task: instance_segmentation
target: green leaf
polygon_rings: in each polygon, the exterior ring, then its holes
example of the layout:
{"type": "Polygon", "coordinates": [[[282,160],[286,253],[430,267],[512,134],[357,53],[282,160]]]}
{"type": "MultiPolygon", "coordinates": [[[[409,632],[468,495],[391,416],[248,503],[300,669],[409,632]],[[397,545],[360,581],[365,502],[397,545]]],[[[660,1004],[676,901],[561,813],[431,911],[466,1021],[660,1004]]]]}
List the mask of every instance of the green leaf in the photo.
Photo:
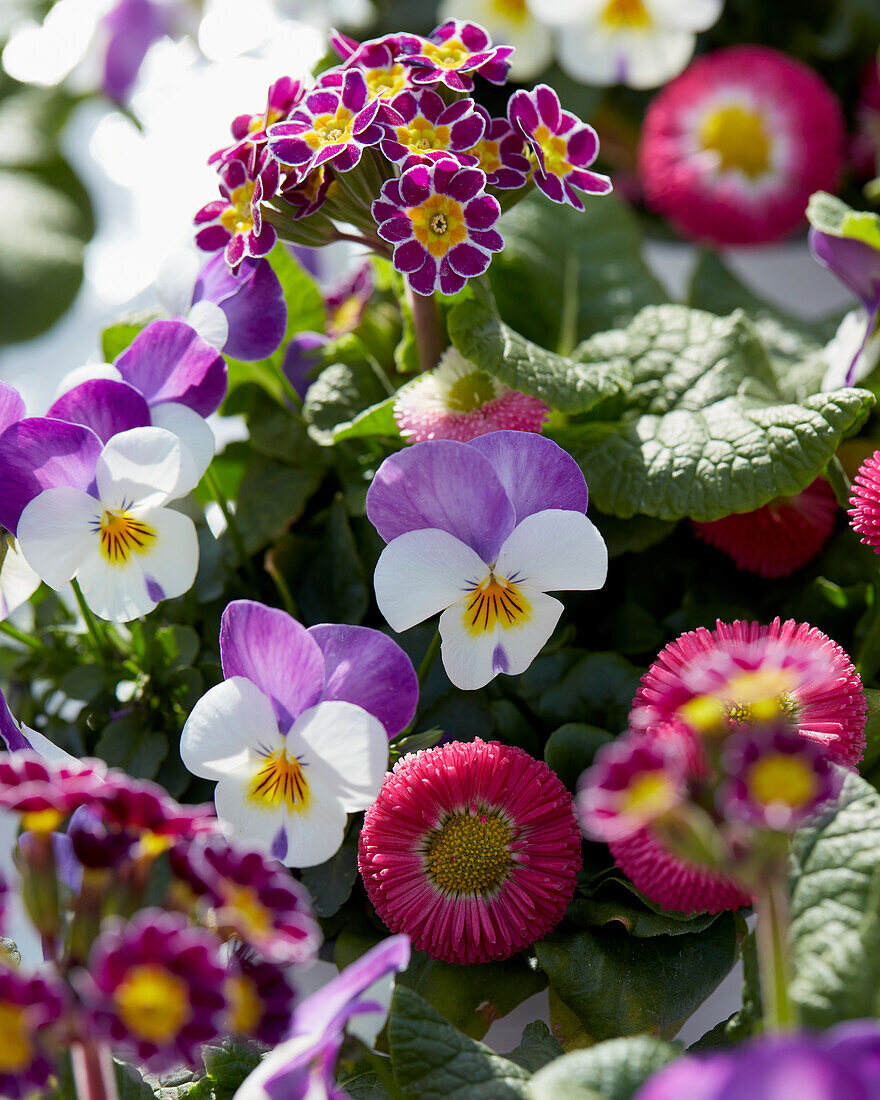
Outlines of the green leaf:
{"type": "Polygon", "coordinates": [[[501,317],[534,343],[566,354],[580,341],[600,331],[625,326],[644,306],[668,301],[668,297],[643,260],[637,220],[626,203],[613,195],[587,201],[584,212],[548,203],[542,196],[532,195],[505,214],[499,227],[506,247],[493,261],[489,274],[501,317]]]}
{"type": "Polygon", "coordinates": [[[121,768],[134,778],[154,779],[169,751],[168,742],[164,734],[152,732],[148,716],[137,711],[109,723],[104,727],[94,749],[94,755],[105,761],[109,766],[121,768]]]}
{"type": "Polygon", "coordinates": [[[872,689],[864,689],[868,707],[866,726],[865,730],[866,740],[866,747],[863,759],[859,766],[862,774],[869,772],[880,760],[880,690],[872,689]]]}
{"type": "Polygon", "coordinates": [[[158,317],[157,312],[149,311],[129,315],[128,317],[105,328],[101,334],[102,351],[105,361],[111,363],[128,348],[145,326],[158,317]]]}
{"type": "Polygon", "coordinates": [[[349,426],[358,415],[385,401],[389,395],[368,360],[356,363],[334,363],[324,369],[308,389],[303,409],[303,418],[312,426],[311,434],[323,444],[333,443],[336,428],[349,426]]]}
{"type": "Polygon", "coordinates": [[[556,1060],[534,1075],[531,1084],[533,1098],[543,1100],[629,1100],[649,1077],[679,1056],[679,1049],[673,1045],[648,1036],[638,1036],[629,1038],[616,1038],[585,1050],[573,1051],[556,1060]]]}
{"type": "Polygon", "coordinates": [[[617,731],[626,728],[633,697],[640,681],[641,671],[617,653],[589,653],[579,649],[569,648],[537,658],[517,682],[517,691],[536,715],[553,728],[568,722],[571,715],[577,715],[582,721],[609,731],[617,731]]]}
{"type": "Polygon", "coordinates": [[[326,918],[336,913],[349,898],[358,873],[357,860],[358,836],[348,838],[331,858],[320,865],[304,868],[301,872],[301,879],[311,893],[315,912],[319,917],[326,918]]]}
{"type": "Polygon", "coordinates": [[[679,935],[701,931],[717,920],[717,915],[705,913],[694,915],[664,910],[636,889],[615,867],[595,877],[587,886],[579,888],[575,898],[566,911],[567,919],[581,927],[599,927],[615,922],[621,924],[629,934],[640,938],[661,935],[679,935]]]}
{"type": "Polygon", "coordinates": [[[282,345],[282,350],[293,336],[304,331],[324,332],[326,317],[323,296],[317,282],[304,268],[285,245],[279,242],[268,256],[269,261],[281,284],[288,311],[287,327],[282,345]]]}
{"type": "Polygon", "coordinates": [[[528,1072],[512,1062],[496,1054],[483,1044],[464,1035],[417,993],[398,984],[393,997],[388,1027],[392,1065],[395,1077],[406,1096],[419,1100],[525,1100],[529,1095],[527,1088],[528,1072]]]}
{"type": "Polygon", "coordinates": [[[522,336],[500,320],[486,301],[473,299],[457,304],[449,314],[449,337],[462,355],[512,388],[540,398],[559,411],[576,412],[589,410],[606,398],[617,396],[629,387],[631,374],[625,358],[619,357],[616,361],[587,364],[548,351],[522,336]]]}
{"type": "Polygon", "coordinates": [[[202,1049],[202,1055],[208,1075],[211,1080],[216,1100],[224,1100],[232,1097],[245,1079],[260,1063],[262,1059],[261,1053],[255,1045],[230,1038],[226,1038],[220,1042],[207,1045],[202,1049]]]}
{"type": "Polygon", "coordinates": [[[295,593],[306,620],[312,623],[325,622],[358,624],[366,613],[370,598],[367,578],[350,525],[343,498],[338,494],[331,506],[328,519],[322,526],[320,537],[309,557],[295,593]]]}
{"type": "Polygon", "coordinates": [[[659,543],[672,533],[676,526],[675,522],[660,520],[650,516],[636,515],[624,519],[614,516],[610,516],[594,511],[590,511],[591,518],[599,530],[606,544],[610,559],[626,553],[643,551],[659,543]]]}
{"type": "Polygon", "coordinates": [[[551,936],[535,945],[538,962],[547,974],[556,993],[577,1016],[595,1040],[647,1031],[663,1031],[685,1020],[729,972],[737,957],[737,928],[734,916],[726,912],[702,931],[684,935],[659,935],[643,939],[611,926],[561,937],[551,936]]]}
{"type": "Polygon", "coordinates": [[[397,398],[396,393],[365,409],[351,420],[338,425],[333,432],[333,442],[354,438],[363,438],[381,436],[399,437],[399,432],[393,414],[393,409],[397,398]]]}
{"type": "Polygon", "coordinates": [[[388,1093],[377,1074],[370,1072],[365,1072],[342,1082],[342,1087],[346,1095],[353,1100],[391,1100],[388,1093]]]}
{"type": "Polygon", "coordinates": [[[708,522],[731,513],[755,510],[778,496],[795,494],[805,488],[822,470],[844,436],[858,425],[873,403],[873,395],[864,390],[842,389],[809,397],[801,404],[783,402],[768,355],[749,320],[740,312],[724,319],[682,306],[672,305],[645,309],[626,330],[601,334],[584,344],[578,354],[593,364],[628,362],[635,378],[632,388],[622,399],[622,410],[606,437],[597,439],[590,425],[576,425],[554,432],[555,439],[579,460],[587,477],[592,500],[601,511],[624,517],[642,513],[670,521],[687,516],[708,522]]]}
{"type": "Polygon", "coordinates": [[[255,454],[246,471],[239,490],[236,517],[246,547],[252,553],[279,537],[301,516],[307,502],[321,483],[324,471],[320,467],[294,468],[255,454]]]}
{"type": "Polygon", "coordinates": [[[563,1048],[553,1036],[544,1020],[535,1020],[525,1026],[518,1046],[506,1055],[508,1059],[530,1072],[533,1073],[564,1053],[563,1048]]]}
{"type": "Polygon", "coordinates": [[[553,732],[545,744],[544,759],[548,766],[555,772],[570,791],[574,791],[582,772],[591,765],[596,752],[601,746],[614,740],[613,736],[605,730],[583,723],[567,723],[553,732]]]}

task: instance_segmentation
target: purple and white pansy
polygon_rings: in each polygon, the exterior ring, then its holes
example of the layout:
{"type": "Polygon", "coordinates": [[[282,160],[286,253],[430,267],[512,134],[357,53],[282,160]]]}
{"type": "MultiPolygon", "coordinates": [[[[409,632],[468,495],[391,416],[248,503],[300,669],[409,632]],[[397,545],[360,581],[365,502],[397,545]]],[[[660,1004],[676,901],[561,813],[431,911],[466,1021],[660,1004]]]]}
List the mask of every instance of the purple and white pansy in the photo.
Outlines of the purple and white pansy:
{"type": "Polygon", "coordinates": [[[318,865],[332,856],[342,843],[348,814],[368,808],[373,803],[386,773],[389,738],[406,728],[415,711],[419,687],[411,662],[398,645],[381,632],[364,627],[326,624],[307,629],[286,613],[252,601],[240,600],[228,604],[221,622],[220,649],[224,680],[198,701],[184,726],[180,749],[183,762],[192,773],[217,782],[215,801],[218,817],[234,838],[253,841],[290,867],[318,865]]]}
{"type": "Polygon", "coordinates": [[[437,27],[426,40],[413,35],[402,36],[403,50],[401,58],[410,68],[410,79],[417,85],[441,83],[456,92],[470,92],[475,88],[471,73],[478,73],[492,84],[501,85],[506,83],[513,46],[494,46],[486,29],[476,23],[450,19],[437,27]]]}
{"type": "Polygon", "coordinates": [[[554,630],[564,606],[546,593],[550,590],[592,590],[603,586],[607,571],[607,551],[600,533],[585,515],[589,493],[582,473],[573,459],[549,439],[527,432],[497,431],[463,443],[452,441],[423,442],[384,460],[367,492],[367,515],[387,544],[379,559],[374,580],[378,607],[394,630],[401,632],[442,611],[439,626],[444,667],[454,686],[469,690],[483,687],[499,673],[519,674],[527,669],[554,630]]]}
{"type": "Polygon", "coordinates": [[[453,158],[449,157],[429,164],[417,164],[405,170],[400,178],[386,182],[372,208],[380,237],[394,246],[393,262],[396,269],[404,273],[412,290],[421,295],[431,295],[438,287],[444,294],[454,294],[463,288],[467,279],[486,272],[493,254],[503,249],[503,240],[494,227],[502,212],[498,201],[484,191],[486,176],[477,168],[463,167],[453,158]]]}
{"type": "MultiPolygon", "coordinates": [[[[12,535],[0,530],[0,621],[4,620],[28,599],[40,584],[40,579],[24,559],[12,535]]],[[[8,383],[0,381],[0,435],[13,424],[25,417],[25,403],[16,389],[8,383]]]]}

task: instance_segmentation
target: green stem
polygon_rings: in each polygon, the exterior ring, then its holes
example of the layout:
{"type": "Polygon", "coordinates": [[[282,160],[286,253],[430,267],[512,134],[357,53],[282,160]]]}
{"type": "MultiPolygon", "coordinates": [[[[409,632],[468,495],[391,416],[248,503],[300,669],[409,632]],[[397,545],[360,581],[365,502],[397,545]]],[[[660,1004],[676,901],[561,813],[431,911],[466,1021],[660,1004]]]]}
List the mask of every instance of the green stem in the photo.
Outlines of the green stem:
{"type": "Polygon", "coordinates": [[[76,577],[71,579],[71,585],[81,613],[94,646],[99,656],[104,660],[110,660],[113,656],[107,637],[99,626],[92,611],[86,602],[76,577]]]}
{"type": "Polygon", "coordinates": [[[834,455],[827,464],[825,475],[833,489],[839,505],[845,509],[849,508],[852,489],[850,481],[838,457],[834,455]]]}
{"type": "Polygon", "coordinates": [[[873,598],[871,606],[866,614],[869,618],[868,626],[857,653],[855,662],[857,670],[863,681],[870,682],[880,667],[880,580],[875,580],[872,588],[873,598]]]}
{"type": "Polygon", "coordinates": [[[48,651],[48,647],[43,643],[37,639],[19,630],[11,624],[6,621],[0,621],[0,631],[16,641],[32,649],[42,651],[48,651]]]}
{"type": "Polygon", "coordinates": [[[434,294],[426,296],[415,293],[407,282],[406,291],[406,299],[411,313],[421,372],[436,368],[445,344],[441,331],[438,307],[434,294]]]}
{"type": "Polygon", "coordinates": [[[235,551],[240,566],[244,568],[252,582],[256,584],[257,580],[251,557],[247,551],[239,528],[224,492],[213,470],[209,466],[205,474],[205,481],[214,499],[220,508],[227,525],[227,529],[235,551]]]}
{"type": "Polygon", "coordinates": [[[757,922],[755,931],[764,1019],[764,1031],[770,1033],[795,1029],[799,1024],[796,1008],[789,995],[791,968],[788,939],[789,919],[789,902],[786,864],[781,862],[775,873],[768,876],[758,894],[756,905],[757,922]]]}
{"type": "Polygon", "coordinates": [[[439,627],[435,632],[427,650],[419,666],[417,675],[420,693],[422,689],[440,650],[441,644],[441,640],[439,627]]]}
{"type": "Polygon", "coordinates": [[[297,606],[286,580],[273,559],[273,555],[269,552],[264,559],[264,567],[274,583],[287,613],[294,618],[299,618],[297,606]]]}

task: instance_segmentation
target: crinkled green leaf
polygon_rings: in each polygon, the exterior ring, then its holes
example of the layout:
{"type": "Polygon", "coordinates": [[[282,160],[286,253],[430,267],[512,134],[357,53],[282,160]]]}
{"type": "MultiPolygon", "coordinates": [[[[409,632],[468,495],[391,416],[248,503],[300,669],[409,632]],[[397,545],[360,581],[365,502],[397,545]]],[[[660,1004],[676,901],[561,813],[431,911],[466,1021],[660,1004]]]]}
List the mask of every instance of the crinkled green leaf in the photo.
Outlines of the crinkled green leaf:
{"type": "Polygon", "coordinates": [[[614,740],[612,734],[600,728],[579,722],[571,722],[561,726],[550,735],[544,747],[544,759],[547,764],[559,777],[569,790],[574,791],[579,778],[585,769],[591,765],[596,752],[601,746],[614,740]]]}
{"type": "Polygon", "coordinates": [[[247,549],[253,552],[282,535],[302,513],[308,500],[317,489],[323,478],[323,468],[314,466],[297,468],[279,463],[255,454],[246,471],[239,490],[236,520],[247,549]]]}
{"type": "Polygon", "coordinates": [[[868,705],[868,711],[865,731],[866,737],[866,747],[863,759],[859,765],[862,775],[871,770],[880,760],[880,690],[872,689],[864,689],[868,705]]]}
{"type": "Polygon", "coordinates": [[[633,697],[640,681],[641,671],[617,653],[589,653],[573,647],[538,657],[516,683],[517,692],[541,720],[554,727],[566,724],[574,714],[580,720],[615,733],[626,728],[633,697]]]}
{"type": "Polygon", "coordinates": [[[581,927],[599,927],[616,922],[623,926],[631,935],[641,938],[662,935],[680,935],[702,931],[717,919],[717,914],[700,913],[695,915],[665,910],[641,893],[615,867],[603,872],[584,886],[579,886],[574,899],[566,911],[567,919],[581,927]]]}
{"type": "Polygon", "coordinates": [[[554,1061],[535,1074],[530,1084],[533,1100],[623,1100],[629,1100],[649,1077],[679,1056],[680,1052],[676,1046],[646,1035],[624,1038],[615,1038],[585,1050],[573,1051],[554,1061]]]}
{"type": "Polygon", "coordinates": [[[866,390],[843,389],[808,397],[800,405],[783,401],[768,355],[748,318],[738,312],[725,319],[678,305],[645,308],[626,330],[603,333],[582,345],[579,353],[587,363],[629,363],[635,380],[609,435],[597,440],[590,424],[557,430],[554,437],[579,460],[586,474],[592,500],[601,511],[624,517],[641,513],[669,520],[688,517],[709,522],[731,513],[754,510],[778,496],[795,494],[805,488],[822,470],[844,436],[859,423],[875,400],[866,390]]]}
{"type": "Polygon", "coordinates": [[[151,779],[155,778],[169,751],[168,741],[164,734],[153,732],[148,716],[137,710],[105,725],[95,746],[94,754],[112,767],[122,768],[130,775],[136,778],[151,779]]]}
{"type": "Polygon", "coordinates": [[[348,426],[359,414],[385,400],[389,395],[370,363],[366,359],[356,363],[334,363],[324,369],[308,389],[303,409],[303,417],[310,426],[310,434],[323,444],[333,443],[337,426],[348,426]]]}
{"type": "Polygon", "coordinates": [[[333,432],[333,443],[353,438],[363,438],[381,436],[396,437],[400,434],[393,414],[396,395],[392,395],[365,409],[351,420],[338,425],[333,432]]]}

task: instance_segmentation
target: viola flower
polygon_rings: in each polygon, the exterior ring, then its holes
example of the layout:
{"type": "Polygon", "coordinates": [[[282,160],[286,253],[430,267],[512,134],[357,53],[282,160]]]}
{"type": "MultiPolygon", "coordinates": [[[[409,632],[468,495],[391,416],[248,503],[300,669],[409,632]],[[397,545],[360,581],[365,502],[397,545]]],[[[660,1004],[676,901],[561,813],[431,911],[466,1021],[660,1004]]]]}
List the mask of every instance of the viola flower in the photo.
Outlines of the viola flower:
{"type": "Polygon", "coordinates": [[[0,457],[6,473],[0,488],[0,522],[15,532],[26,561],[49,586],[59,591],[76,575],[90,608],[101,617],[123,622],[150,612],[161,600],[181,595],[193,585],[198,562],[198,542],[194,525],[187,515],[163,506],[177,494],[183,458],[179,441],[171,433],[156,427],[137,428],[117,434],[102,448],[98,436],[86,428],[45,418],[20,421],[0,437],[0,457]]]}
{"type": "Polygon", "coordinates": [[[184,764],[192,773],[217,782],[215,800],[218,816],[236,838],[254,841],[290,867],[318,865],[333,855],[342,843],[348,814],[367,808],[380,788],[388,760],[388,740],[407,725],[415,712],[418,688],[411,662],[391,638],[369,628],[326,624],[306,629],[284,612],[245,599],[228,604],[221,622],[220,651],[225,680],[200,699],[184,726],[180,749],[184,764]]]}
{"type": "Polygon", "coordinates": [[[15,753],[23,750],[27,752],[33,751],[46,762],[53,765],[69,765],[75,768],[84,767],[79,760],[58,747],[42,734],[16,721],[11,712],[3,692],[0,690],[0,753],[4,752],[15,753]]]}
{"type": "Polygon", "coordinates": [[[365,819],[359,842],[359,867],[369,898],[389,930],[408,933],[414,947],[448,963],[467,964],[505,959],[548,934],[561,919],[573,895],[580,862],[580,834],[570,796],[553,771],[518,748],[476,739],[471,743],[453,742],[403,757],[396,764],[365,819]]]}
{"type": "Polygon", "coordinates": [[[117,0],[100,21],[107,39],[102,68],[101,88],[108,97],[121,104],[133,87],[143,61],[151,45],[161,38],[172,33],[173,25],[168,5],[150,0],[117,0]]]}
{"type": "MultiPolygon", "coordinates": [[[[28,600],[40,583],[40,579],[23,558],[13,537],[0,529],[0,621],[6,619],[11,613],[28,600]]],[[[25,417],[25,404],[17,390],[8,383],[0,381],[0,436],[8,428],[25,417]]]]}
{"type": "Polygon", "coordinates": [[[609,177],[587,170],[598,154],[599,144],[595,130],[569,112],[562,110],[557,93],[546,84],[540,84],[531,92],[520,89],[512,95],[508,104],[508,118],[511,125],[526,139],[537,161],[533,174],[534,181],[540,190],[554,202],[571,205],[579,211],[585,208],[575,188],[590,194],[607,194],[613,189],[609,177]]]}
{"type": "Polygon", "coordinates": [[[358,67],[346,69],[340,87],[319,87],[308,93],[285,121],[274,124],[268,129],[269,148],[273,157],[295,169],[300,183],[313,170],[326,163],[331,163],[335,172],[348,172],[359,163],[364,149],[377,143],[384,134],[375,120],[380,108],[379,98],[371,99],[365,76],[358,67]]]}
{"type": "Polygon", "coordinates": [[[237,1100],[280,1100],[292,1097],[326,1097],[336,1100],[341,1096],[336,1080],[335,1066],[344,1038],[346,1025],[355,1016],[383,1011],[383,1007],[371,993],[392,975],[405,969],[409,962],[410,948],[407,936],[392,936],[376,945],[296,1008],[288,1039],[276,1047],[245,1080],[235,1095],[237,1100]]]}
{"type": "Polygon", "coordinates": [[[854,769],[862,757],[865,745],[866,702],[860,679],[845,651],[817,628],[790,620],[782,623],[778,617],[768,626],[736,620],[731,625],[718,621],[712,633],[704,628],[685,633],[665,647],[644,677],[633,701],[632,728],[651,729],[659,722],[687,711],[686,721],[724,713],[731,728],[783,716],[790,720],[801,736],[819,744],[833,761],[854,769]]]}
{"type": "Polygon", "coordinates": [[[64,990],[51,981],[17,972],[6,965],[0,965],[0,1024],[3,1040],[0,1050],[0,1094],[13,1100],[28,1097],[43,1089],[56,1068],[47,1032],[61,1016],[65,1003],[64,990]]]}
{"type": "Polygon", "coordinates": [[[222,1030],[246,1040],[253,1040],[273,1047],[288,1036],[294,1002],[294,990],[288,978],[288,969],[263,960],[256,960],[238,951],[233,958],[233,964],[224,986],[228,1009],[222,1030]]]}
{"type": "Polygon", "coordinates": [[[467,153],[477,158],[479,168],[486,176],[486,185],[499,189],[516,189],[524,186],[533,168],[526,154],[526,143],[520,132],[514,128],[506,117],[492,118],[486,109],[477,104],[477,111],[486,119],[486,128],[483,136],[467,153]]]}
{"type": "Polygon", "coordinates": [[[530,9],[536,17],[556,30],[556,52],[561,67],[573,78],[585,84],[604,86],[621,83],[633,88],[644,89],[660,86],[680,73],[693,55],[697,32],[707,30],[719,19],[724,0],[562,0],[528,0],[530,9]]]}
{"type": "Polygon", "coordinates": [[[825,804],[839,793],[842,772],[835,770],[823,748],[785,726],[755,729],[734,735],[724,746],[721,767],[725,777],[715,797],[719,811],[727,820],[744,821],[760,828],[778,831],[792,831],[804,824],[825,804]]]}
{"type": "Polygon", "coordinates": [[[502,212],[498,201],[484,192],[485,176],[479,169],[461,166],[456,160],[450,158],[427,164],[418,164],[406,169],[399,179],[388,180],[381,188],[380,198],[372,203],[372,214],[378,224],[378,236],[394,245],[393,266],[404,274],[411,289],[420,295],[431,295],[438,287],[443,294],[454,294],[463,288],[468,279],[487,271],[492,253],[503,250],[503,240],[494,227],[502,212]]]}
{"type": "Polygon", "coordinates": [[[804,490],[792,497],[780,498],[752,512],[731,515],[709,523],[692,522],[693,530],[700,540],[722,551],[732,559],[738,568],[768,578],[788,576],[815,558],[826,544],[836,525],[838,507],[834,493],[827,481],[820,477],[804,490]]]}
{"type": "Polygon", "coordinates": [[[645,116],[639,150],[639,172],[649,207],[666,217],[688,238],[722,244],[758,244],[778,240],[801,224],[808,198],[817,189],[834,190],[841,169],[844,127],[840,104],[821,78],[799,62],[768,47],[747,45],[718,50],[700,57],[653,99],[645,116]]]}
{"type": "Polygon", "coordinates": [[[485,119],[476,109],[476,105],[472,99],[461,99],[447,106],[441,96],[430,88],[401,93],[388,102],[382,122],[384,133],[380,148],[384,156],[393,163],[405,162],[407,167],[415,163],[442,159],[452,155],[462,164],[475,164],[476,158],[465,153],[482,138],[485,128],[485,119]]]}
{"type": "Polygon", "coordinates": [[[91,949],[87,971],[73,975],[95,1033],[125,1048],[131,1057],[155,1073],[182,1063],[193,1066],[201,1064],[201,1046],[219,1035],[227,1005],[223,990],[227,972],[220,958],[220,941],[210,932],[190,926],[185,916],[156,909],[144,909],[127,922],[117,919],[108,920],[91,949]]]}
{"type": "Polygon", "coordinates": [[[475,88],[471,73],[477,73],[496,86],[506,83],[513,48],[509,46],[494,46],[488,32],[479,24],[448,18],[425,39],[406,35],[400,59],[410,68],[410,79],[417,85],[441,83],[456,92],[471,92],[475,88]]]}
{"type": "Polygon", "coordinates": [[[437,367],[398,391],[393,410],[394,418],[402,436],[412,442],[440,439],[450,439],[465,442],[484,434],[503,429],[540,432],[550,412],[549,406],[542,400],[511,389],[465,358],[455,348],[449,348],[443,354],[437,367]]]}
{"type": "Polygon", "coordinates": [[[876,452],[862,463],[854,480],[849,512],[851,526],[861,536],[861,542],[871,547],[876,553],[880,553],[880,450],[876,452]]]}
{"type": "Polygon", "coordinates": [[[484,27],[493,40],[511,47],[513,51],[510,56],[508,78],[516,82],[528,81],[550,67],[553,59],[553,40],[549,31],[530,9],[525,0],[442,0],[437,10],[437,16],[443,20],[463,15],[469,23],[476,23],[484,27]]]}
{"type": "Polygon", "coordinates": [[[483,687],[500,672],[516,675],[527,669],[552,633],[564,607],[546,591],[563,589],[590,590],[603,586],[607,570],[607,549],[598,531],[586,517],[587,489],[583,474],[572,458],[552,441],[530,432],[504,431],[481,436],[467,443],[445,440],[421,443],[388,457],[379,468],[367,493],[367,516],[387,543],[377,563],[374,581],[379,609],[398,633],[440,612],[441,656],[451,683],[467,691],[483,687]]]}
{"type": "Polygon", "coordinates": [[[212,201],[200,209],[195,216],[194,223],[197,229],[195,241],[199,248],[209,252],[222,250],[227,264],[234,272],[244,258],[259,258],[268,254],[278,240],[275,228],[262,222],[261,203],[273,197],[278,189],[279,179],[279,163],[271,156],[258,157],[252,153],[247,152],[226,162],[219,168],[221,199],[212,201]]]}

